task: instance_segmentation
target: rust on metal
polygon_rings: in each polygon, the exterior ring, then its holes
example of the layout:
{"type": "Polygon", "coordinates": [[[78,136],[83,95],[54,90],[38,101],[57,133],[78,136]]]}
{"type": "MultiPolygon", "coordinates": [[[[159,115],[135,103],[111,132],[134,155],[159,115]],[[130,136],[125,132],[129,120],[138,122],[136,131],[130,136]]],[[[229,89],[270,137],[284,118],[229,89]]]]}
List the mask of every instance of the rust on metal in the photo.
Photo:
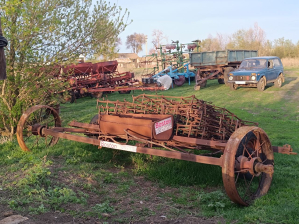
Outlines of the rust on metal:
{"type": "Polygon", "coordinates": [[[59,92],[60,93],[67,91],[70,95],[67,100],[71,100],[71,103],[75,101],[75,99],[87,95],[99,98],[103,92],[113,92],[117,91],[122,94],[125,93],[129,93],[133,90],[140,90],[144,91],[146,90],[153,91],[164,90],[164,88],[155,84],[152,86],[148,86],[136,79],[134,73],[130,72],[124,72],[120,73],[117,69],[118,63],[117,61],[107,61],[105,62],[93,63],[89,62],[74,64],[66,65],[64,66],[60,65],[56,65],[52,68],[47,71],[45,67],[41,68],[39,72],[47,72],[48,76],[68,83],[69,85],[67,88],[59,92]]]}
{"type": "Polygon", "coordinates": [[[293,155],[297,155],[297,153],[295,152],[293,152],[293,150],[289,144],[285,144],[283,147],[275,146],[272,147],[274,152],[284,154],[293,155]]]}
{"type": "MultiPolygon", "coordinates": [[[[54,109],[48,106],[42,105],[37,105],[30,108],[23,113],[18,123],[16,135],[17,135],[17,140],[22,150],[26,151],[30,151],[26,144],[26,141],[30,141],[30,138],[37,134],[37,127],[41,126],[48,127],[61,127],[61,121],[58,112],[54,109]]],[[[49,140],[48,146],[49,145],[53,145],[57,143],[59,139],[58,137],[54,137],[49,140]]]]}
{"type": "Polygon", "coordinates": [[[225,190],[229,198],[235,203],[246,206],[250,204],[253,200],[266,194],[270,187],[274,171],[274,157],[273,152],[288,154],[295,154],[290,146],[286,145],[282,147],[272,146],[267,134],[253,122],[242,120],[224,108],[214,106],[209,102],[198,99],[194,96],[186,97],[174,97],[142,94],[138,96],[133,96],[132,102],[124,101],[97,100],[99,110],[98,114],[94,116],[89,124],[75,121],[70,122],[68,127],[61,127],[61,121],[57,111],[51,107],[39,105],[28,109],[22,116],[18,124],[17,137],[20,146],[25,152],[35,147],[46,147],[57,143],[59,138],[96,145],[100,148],[104,147],[132,152],[215,165],[222,167],[222,176],[225,190]],[[199,150],[210,150],[211,154],[202,154],[199,150]],[[44,140],[43,145],[37,142],[44,140]],[[215,157],[218,153],[221,156],[215,157]]]}

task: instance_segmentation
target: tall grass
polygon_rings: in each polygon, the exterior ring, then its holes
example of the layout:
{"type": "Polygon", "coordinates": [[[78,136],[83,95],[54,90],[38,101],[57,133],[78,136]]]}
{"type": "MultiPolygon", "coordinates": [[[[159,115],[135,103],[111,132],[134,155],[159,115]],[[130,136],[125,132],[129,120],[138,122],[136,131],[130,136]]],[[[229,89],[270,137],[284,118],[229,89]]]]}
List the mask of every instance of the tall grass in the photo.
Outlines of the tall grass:
{"type": "Polygon", "coordinates": [[[294,67],[298,68],[299,66],[299,58],[283,58],[281,59],[284,66],[285,67],[294,67]]]}

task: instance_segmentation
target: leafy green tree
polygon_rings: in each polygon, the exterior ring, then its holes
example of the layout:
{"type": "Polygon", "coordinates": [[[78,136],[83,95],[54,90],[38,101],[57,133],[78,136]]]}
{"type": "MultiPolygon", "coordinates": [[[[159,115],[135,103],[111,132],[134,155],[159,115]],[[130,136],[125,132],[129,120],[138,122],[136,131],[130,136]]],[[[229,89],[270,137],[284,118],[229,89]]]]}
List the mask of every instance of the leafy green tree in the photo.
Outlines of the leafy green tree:
{"type": "Polygon", "coordinates": [[[296,57],[296,46],[292,41],[288,39],[284,39],[284,37],[274,40],[273,53],[275,55],[280,57],[281,58],[291,58],[296,57]]]}
{"type": "Polygon", "coordinates": [[[141,50],[142,52],[142,45],[146,43],[146,35],[142,34],[134,33],[134,34],[127,36],[126,44],[127,48],[128,49],[132,49],[133,53],[134,53],[138,54],[141,50]]]}
{"type": "Polygon", "coordinates": [[[259,50],[259,55],[264,55],[263,51],[264,49],[263,48],[266,42],[266,35],[263,29],[260,28],[257,23],[255,23],[253,28],[250,28],[247,30],[242,29],[237,31],[230,36],[230,40],[228,44],[227,45],[227,49],[242,49],[255,50],[259,50]]]}
{"type": "Polygon", "coordinates": [[[60,73],[59,66],[73,61],[81,54],[89,56],[95,55],[104,55],[113,57],[116,51],[116,43],[119,35],[126,27],[130,23],[129,19],[129,12],[114,4],[112,5],[103,0],[95,3],[91,0],[0,0],[0,13],[2,13],[2,27],[4,35],[10,44],[6,47],[7,71],[7,80],[0,81],[0,131],[4,130],[12,135],[15,131],[17,123],[23,111],[32,105],[41,104],[57,104],[57,94],[63,89],[65,84],[52,76],[60,73]]]}

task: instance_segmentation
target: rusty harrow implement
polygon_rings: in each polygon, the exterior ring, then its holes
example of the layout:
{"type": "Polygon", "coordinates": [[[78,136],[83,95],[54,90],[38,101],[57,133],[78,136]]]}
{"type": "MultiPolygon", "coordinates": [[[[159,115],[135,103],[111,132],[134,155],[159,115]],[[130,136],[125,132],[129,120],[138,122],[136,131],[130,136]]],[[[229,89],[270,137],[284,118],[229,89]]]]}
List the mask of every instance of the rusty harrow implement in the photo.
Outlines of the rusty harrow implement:
{"type": "Polygon", "coordinates": [[[70,86],[68,90],[70,91],[72,97],[71,102],[74,102],[75,98],[78,98],[87,94],[90,94],[95,97],[100,98],[103,92],[112,92],[117,91],[120,93],[129,93],[133,90],[163,90],[159,87],[146,87],[134,77],[134,73],[128,72],[119,73],[117,70],[118,62],[116,61],[107,61],[105,62],[93,63],[89,62],[70,65],[63,67],[59,67],[55,70],[54,75],[56,77],[60,77],[60,73],[61,69],[64,74],[66,74],[66,80],[69,82],[70,86]]]}
{"type": "Polygon", "coordinates": [[[274,170],[274,152],[289,154],[295,154],[290,146],[286,145],[282,147],[272,146],[266,133],[253,122],[242,120],[224,108],[217,107],[208,102],[198,99],[194,96],[188,97],[167,97],[155,95],[142,95],[133,97],[132,102],[120,101],[98,100],[99,113],[93,117],[89,124],[73,121],[68,124],[73,128],[62,127],[60,118],[56,110],[48,106],[39,105],[29,108],[22,116],[18,124],[17,137],[20,147],[25,151],[38,147],[44,147],[56,144],[59,138],[67,139],[108,148],[171,158],[215,165],[222,167],[222,174],[225,191],[231,200],[238,204],[248,206],[253,200],[266,194],[270,187],[274,170]],[[200,150],[208,150],[211,152],[203,154],[200,150]]]}

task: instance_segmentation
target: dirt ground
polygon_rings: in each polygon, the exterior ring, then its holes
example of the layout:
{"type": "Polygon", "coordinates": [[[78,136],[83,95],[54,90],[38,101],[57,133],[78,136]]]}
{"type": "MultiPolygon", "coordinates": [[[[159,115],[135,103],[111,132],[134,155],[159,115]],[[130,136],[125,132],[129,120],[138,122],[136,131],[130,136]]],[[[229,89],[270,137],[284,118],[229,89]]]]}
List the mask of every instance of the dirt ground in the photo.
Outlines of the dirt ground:
{"type": "MultiPolygon", "coordinates": [[[[135,185],[129,190],[137,193],[141,197],[147,197],[147,200],[141,201],[139,197],[134,199],[132,195],[130,194],[120,197],[115,194],[110,195],[110,197],[117,197],[118,210],[123,210],[123,212],[118,212],[115,218],[112,214],[103,213],[101,214],[102,218],[94,217],[79,217],[73,216],[67,213],[63,213],[59,211],[43,213],[37,215],[21,212],[17,212],[10,209],[8,205],[7,206],[0,204],[0,224],[5,224],[12,223],[1,222],[5,218],[16,215],[20,215],[29,219],[19,223],[28,224],[62,223],[70,224],[68,223],[149,223],[156,223],[171,224],[175,223],[194,224],[202,223],[204,224],[225,223],[225,220],[221,217],[208,218],[195,216],[197,208],[187,207],[189,214],[179,215],[181,208],[183,211],[186,207],[174,204],[175,205],[170,204],[169,201],[158,196],[161,190],[155,183],[146,180],[142,177],[134,177],[135,185]],[[172,214],[174,209],[176,212],[175,216],[172,214]],[[142,211],[150,211],[143,214],[142,211]],[[136,211],[140,211],[137,215],[136,211]]],[[[87,203],[88,207],[92,207],[99,202],[103,200],[101,195],[93,194],[89,192],[90,196],[87,203]]],[[[70,203],[62,206],[66,210],[75,210],[79,212],[82,206],[70,203]]],[[[69,178],[60,178],[56,180],[61,184],[64,184],[70,186],[69,178]]],[[[168,187],[163,188],[164,193],[175,193],[175,189],[168,187]]],[[[115,186],[111,185],[110,187],[112,192],[115,186]]],[[[76,188],[72,186],[73,190],[76,188]]]]}

